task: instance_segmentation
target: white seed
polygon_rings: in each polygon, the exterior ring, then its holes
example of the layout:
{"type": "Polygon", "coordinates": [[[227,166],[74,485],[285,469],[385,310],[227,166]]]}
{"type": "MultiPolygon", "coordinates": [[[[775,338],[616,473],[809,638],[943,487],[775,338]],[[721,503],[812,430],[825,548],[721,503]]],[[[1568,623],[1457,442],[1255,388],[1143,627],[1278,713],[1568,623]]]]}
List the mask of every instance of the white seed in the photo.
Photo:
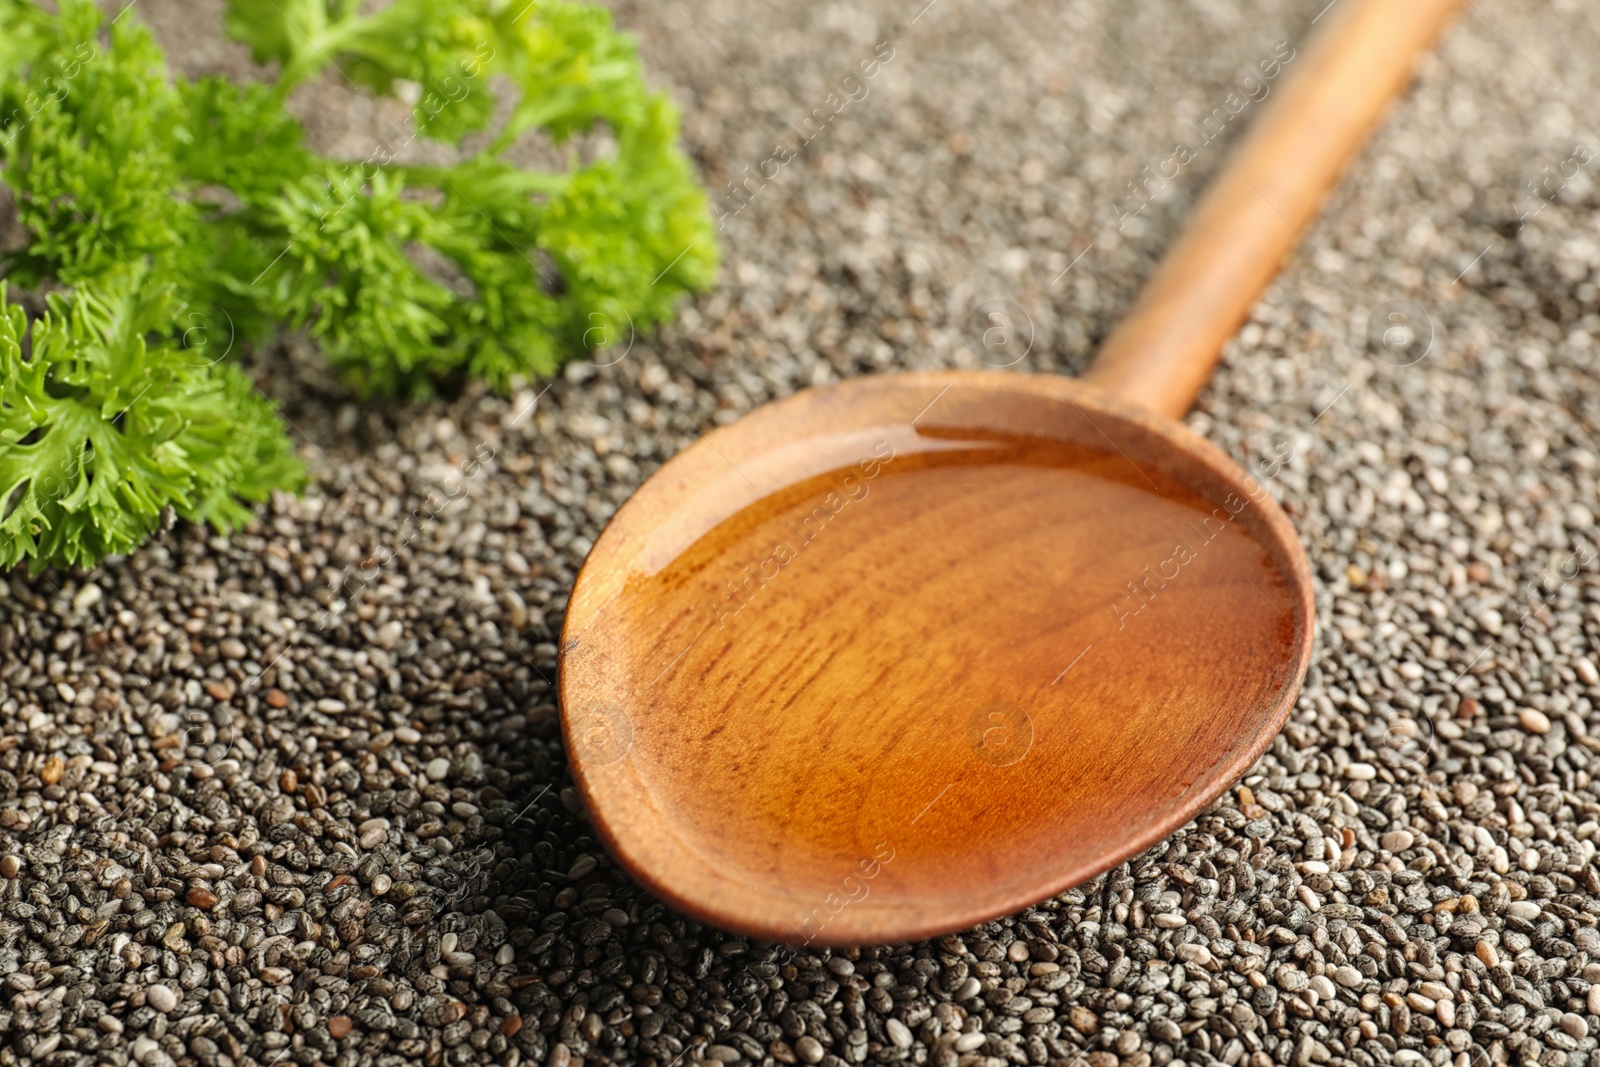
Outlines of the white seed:
{"type": "Polygon", "coordinates": [[[1380,846],[1387,851],[1398,853],[1410,848],[1414,842],[1414,835],[1409,831],[1403,829],[1384,833],[1380,838],[1380,846]]]}
{"type": "Polygon", "coordinates": [[[1548,733],[1551,728],[1551,723],[1548,717],[1542,712],[1533,708],[1523,708],[1517,713],[1522,726],[1527,730],[1533,733],[1542,735],[1548,733]]]}
{"type": "Polygon", "coordinates": [[[146,991],[146,999],[149,1006],[155,1010],[164,1014],[172,1012],[178,1006],[178,998],[171,988],[162,984],[153,984],[146,991]]]}
{"type": "Polygon", "coordinates": [[[1357,988],[1365,982],[1365,976],[1356,968],[1347,964],[1336,968],[1333,975],[1334,979],[1339,985],[1349,988],[1357,988]]]}

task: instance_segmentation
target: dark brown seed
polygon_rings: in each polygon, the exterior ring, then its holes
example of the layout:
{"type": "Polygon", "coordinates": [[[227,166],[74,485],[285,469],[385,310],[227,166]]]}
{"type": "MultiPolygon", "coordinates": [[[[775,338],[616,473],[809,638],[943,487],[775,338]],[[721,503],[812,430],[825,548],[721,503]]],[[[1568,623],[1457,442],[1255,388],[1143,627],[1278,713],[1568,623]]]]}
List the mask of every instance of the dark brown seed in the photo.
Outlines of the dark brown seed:
{"type": "Polygon", "coordinates": [[[336,1041],[342,1039],[350,1033],[353,1027],[353,1022],[350,1017],[343,1015],[336,1015],[329,1018],[327,1026],[330,1034],[336,1041]]]}

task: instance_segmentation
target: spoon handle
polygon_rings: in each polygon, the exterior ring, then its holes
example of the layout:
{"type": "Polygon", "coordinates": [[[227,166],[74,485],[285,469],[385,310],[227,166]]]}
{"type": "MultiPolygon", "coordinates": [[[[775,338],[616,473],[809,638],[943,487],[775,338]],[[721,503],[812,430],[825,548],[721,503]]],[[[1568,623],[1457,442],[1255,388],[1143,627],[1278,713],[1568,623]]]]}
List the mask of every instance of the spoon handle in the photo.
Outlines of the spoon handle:
{"type": "Polygon", "coordinates": [[[1408,83],[1417,54],[1428,46],[1461,0],[1338,0],[1323,17],[1328,23],[1293,65],[1277,96],[1206,193],[1182,236],[1163,258],[1134,305],[1102,345],[1086,378],[1123,398],[1180,419],[1209,378],[1223,349],[1314,218],[1325,194],[1381,116],[1388,102],[1408,83]]]}

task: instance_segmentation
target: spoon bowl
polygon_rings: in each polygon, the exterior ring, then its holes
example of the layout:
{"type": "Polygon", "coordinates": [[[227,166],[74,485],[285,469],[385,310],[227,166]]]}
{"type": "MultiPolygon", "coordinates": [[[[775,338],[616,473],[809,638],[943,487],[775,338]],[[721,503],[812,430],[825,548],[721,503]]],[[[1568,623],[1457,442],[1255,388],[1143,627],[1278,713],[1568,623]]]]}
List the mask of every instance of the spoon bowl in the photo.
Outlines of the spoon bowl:
{"type": "Polygon", "coordinates": [[[591,552],[566,615],[561,686],[573,769],[606,843],[643,884],[684,911],[757,937],[835,945],[934,934],[1008,913],[1103,871],[1173,832],[1241,775],[1281,727],[1308,666],[1314,609],[1309,567],[1292,527],[1263,484],[1182,424],[1123,403],[1091,384],[1055,376],[949,372],[859,379],[790,396],[706,436],[672,460],[618,511],[591,552]]]}

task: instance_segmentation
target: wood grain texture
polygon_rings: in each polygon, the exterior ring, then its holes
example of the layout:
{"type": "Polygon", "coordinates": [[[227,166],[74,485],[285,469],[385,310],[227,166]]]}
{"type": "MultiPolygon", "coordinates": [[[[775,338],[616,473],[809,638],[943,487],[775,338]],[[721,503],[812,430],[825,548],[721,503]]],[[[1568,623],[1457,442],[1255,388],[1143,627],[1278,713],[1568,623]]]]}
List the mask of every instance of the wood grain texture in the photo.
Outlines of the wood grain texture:
{"type": "Polygon", "coordinates": [[[945,373],[865,379],[791,396],[709,435],[665,465],[611,520],[580,576],[565,621],[561,686],[570,759],[605,842],[637,878],[677,907],[722,926],[790,942],[849,944],[938,934],[1012,911],[1100,872],[1169,834],[1245,771],[1280,726],[1307,667],[1313,618],[1309,570],[1291,526],[1263,487],[1199,437],[1077,382],[1051,376],[945,373]]]}
{"type": "Polygon", "coordinates": [[[1102,345],[1087,379],[1155,411],[1181,418],[1207,382],[1224,345],[1313,222],[1324,197],[1382,115],[1389,101],[1409,82],[1415,59],[1461,5],[1461,0],[1339,0],[1324,16],[1328,23],[1297,59],[1264,113],[1204,195],[1178,242],[1169,250],[1130,311],[1102,345]]]}

